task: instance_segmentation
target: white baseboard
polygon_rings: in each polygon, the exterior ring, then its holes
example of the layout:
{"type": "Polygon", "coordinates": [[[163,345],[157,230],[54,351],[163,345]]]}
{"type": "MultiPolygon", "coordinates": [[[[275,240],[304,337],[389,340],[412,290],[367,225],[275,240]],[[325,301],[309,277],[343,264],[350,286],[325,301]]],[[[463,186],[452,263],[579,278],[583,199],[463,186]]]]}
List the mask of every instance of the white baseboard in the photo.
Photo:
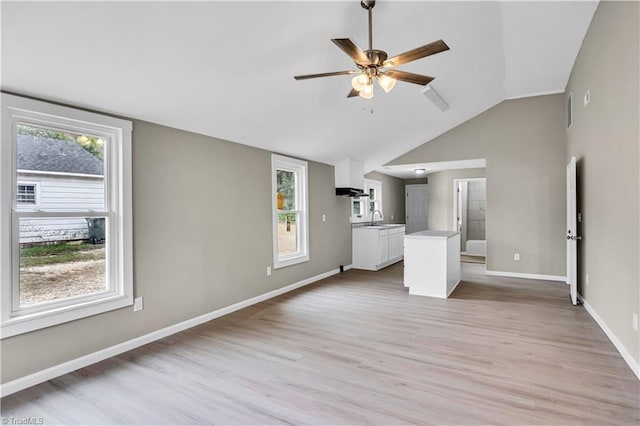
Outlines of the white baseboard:
{"type": "Polygon", "coordinates": [[[494,271],[486,270],[486,275],[508,277],[516,278],[535,279],[540,280],[559,281],[566,282],[566,276],[544,275],[540,274],[520,273],[514,272],[494,271]]]}
{"type": "MultiPolygon", "coordinates": [[[[128,351],[160,339],[185,330],[247,307],[275,297],[339,273],[339,268],[329,271],[274,290],[188,320],[163,328],[133,339],[45,369],[0,385],[0,397],[6,396],[35,385],[55,378],[128,351]]],[[[344,271],[351,269],[351,265],[344,265],[344,271]]]]}
{"type": "Polygon", "coordinates": [[[640,379],[640,365],[634,359],[611,329],[606,324],[589,303],[583,298],[581,294],[578,294],[578,298],[582,303],[586,310],[601,328],[618,351],[636,376],[640,379]]]}
{"type": "Polygon", "coordinates": [[[449,298],[449,297],[455,290],[462,280],[458,280],[458,281],[448,293],[446,297],[449,298]]]}

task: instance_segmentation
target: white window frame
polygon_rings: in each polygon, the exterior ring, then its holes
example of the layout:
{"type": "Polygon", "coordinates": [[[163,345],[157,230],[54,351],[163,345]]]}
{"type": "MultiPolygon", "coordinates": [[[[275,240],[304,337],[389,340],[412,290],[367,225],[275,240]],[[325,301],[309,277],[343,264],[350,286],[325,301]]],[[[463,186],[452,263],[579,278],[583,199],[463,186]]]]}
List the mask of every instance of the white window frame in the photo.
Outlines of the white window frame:
{"type": "Polygon", "coordinates": [[[305,161],[291,158],[275,154],[272,154],[271,168],[272,182],[272,210],[273,232],[273,266],[275,269],[293,265],[304,262],[309,260],[308,192],[308,163],[305,161]],[[297,225],[297,246],[299,249],[297,253],[279,256],[278,249],[278,215],[279,211],[277,207],[277,170],[281,170],[290,171],[296,173],[295,201],[296,207],[295,211],[299,212],[299,222],[297,225]]]}
{"type": "MultiPolygon", "coordinates": [[[[382,183],[383,182],[371,179],[364,179],[364,193],[368,195],[365,197],[355,197],[351,199],[351,223],[360,223],[371,222],[371,213],[369,207],[370,202],[372,201],[369,196],[370,189],[374,189],[376,196],[373,201],[375,204],[374,209],[380,211],[384,216],[382,200],[382,183]],[[359,215],[355,214],[354,204],[359,201],[361,202],[361,214],[359,215]]],[[[383,217],[376,216],[375,221],[382,221],[383,217]]]]}
{"type": "Polygon", "coordinates": [[[131,152],[132,123],[129,121],[2,93],[2,128],[0,148],[0,261],[0,292],[1,296],[0,339],[133,305],[133,299],[131,152]],[[104,292],[54,301],[26,307],[19,306],[19,219],[29,217],[105,217],[107,222],[106,276],[108,289],[104,292]],[[18,209],[16,201],[17,184],[16,149],[17,132],[16,127],[20,122],[75,133],[85,133],[102,137],[109,142],[105,145],[105,206],[103,210],[79,212],[60,212],[18,209]]]}
{"type": "MultiPolygon", "coordinates": [[[[29,203],[17,203],[17,208],[23,209],[36,209],[40,207],[40,181],[34,181],[26,180],[21,178],[21,179],[17,181],[17,186],[24,185],[30,185],[34,186],[34,191],[35,199],[33,204],[29,203]]],[[[17,189],[16,192],[17,195],[17,189]]]]}

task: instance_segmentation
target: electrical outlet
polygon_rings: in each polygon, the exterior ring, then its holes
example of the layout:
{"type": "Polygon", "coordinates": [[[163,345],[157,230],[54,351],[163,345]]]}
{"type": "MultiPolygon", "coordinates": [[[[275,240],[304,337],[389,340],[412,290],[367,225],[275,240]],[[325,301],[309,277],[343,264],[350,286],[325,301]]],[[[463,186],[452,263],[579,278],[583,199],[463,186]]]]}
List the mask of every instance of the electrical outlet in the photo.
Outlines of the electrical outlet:
{"type": "Polygon", "coordinates": [[[586,107],[590,102],[590,90],[587,90],[584,96],[584,106],[586,107]]]}
{"type": "Polygon", "coordinates": [[[585,284],[589,284],[589,274],[587,273],[585,277],[585,284]]]}
{"type": "Polygon", "coordinates": [[[633,313],[632,318],[632,326],[634,331],[638,332],[638,315],[637,313],[633,313]]]}
{"type": "Polygon", "coordinates": [[[390,220],[393,220],[394,219],[394,215],[392,213],[390,216],[390,220]]]}
{"type": "Polygon", "coordinates": [[[514,261],[520,261],[520,254],[518,253],[514,253],[514,261]]]}
{"type": "Polygon", "coordinates": [[[134,312],[140,311],[143,310],[143,297],[138,297],[134,299],[134,312]]]}
{"type": "Polygon", "coordinates": [[[326,214],[322,214],[322,222],[326,222],[326,214]]]}
{"type": "Polygon", "coordinates": [[[266,271],[267,276],[271,276],[272,272],[272,270],[271,266],[267,266],[266,271]]]}

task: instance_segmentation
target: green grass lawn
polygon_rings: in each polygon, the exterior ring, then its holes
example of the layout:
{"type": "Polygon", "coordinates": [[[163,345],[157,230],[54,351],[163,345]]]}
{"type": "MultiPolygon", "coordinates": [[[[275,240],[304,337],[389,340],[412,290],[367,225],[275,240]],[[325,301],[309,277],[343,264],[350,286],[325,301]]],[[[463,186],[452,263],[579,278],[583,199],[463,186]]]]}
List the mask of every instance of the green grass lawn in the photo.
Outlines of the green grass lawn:
{"type": "Polygon", "coordinates": [[[26,267],[48,265],[59,263],[65,263],[86,260],[95,260],[104,258],[104,252],[98,249],[104,248],[104,244],[98,244],[94,245],[85,243],[77,244],[61,243],[61,244],[23,248],[20,252],[20,267],[26,267]]]}

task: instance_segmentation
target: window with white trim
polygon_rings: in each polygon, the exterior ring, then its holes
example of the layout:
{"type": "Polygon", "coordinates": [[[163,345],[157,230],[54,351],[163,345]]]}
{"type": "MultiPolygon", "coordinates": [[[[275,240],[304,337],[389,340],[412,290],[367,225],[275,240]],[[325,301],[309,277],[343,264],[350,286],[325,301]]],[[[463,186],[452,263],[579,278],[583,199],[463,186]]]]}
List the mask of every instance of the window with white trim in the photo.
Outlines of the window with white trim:
{"type": "Polygon", "coordinates": [[[35,206],[37,205],[37,185],[34,183],[18,182],[16,197],[16,202],[18,205],[35,206]]]}
{"type": "Polygon", "coordinates": [[[133,305],[131,204],[131,122],[106,116],[2,93],[2,138],[0,148],[0,198],[2,202],[0,212],[0,271],[2,303],[0,334],[3,338],[133,305]],[[41,184],[20,180],[26,176],[36,176],[40,183],[46,182],[46,198],[41,184]]]}
{"type": "Polygon", "coordinates": [[[308,169],[307,162],[274,154],[272,154],[272,191],[273,213],[273,240],[274,268],[289,266],[309,260],[308,201],[308,169]]]}
{"type": "Polygon", "coordinates": [[[371,221],[372,213],[376,212],[374,219],[375,221],[379,221],[383,219],[382,214],[382,182],[370,179],[365,179],[364,184],[364,193],[367,195],[360,197],[355,197],[351,199],[351,222],[354,223],[371,221]]]}

